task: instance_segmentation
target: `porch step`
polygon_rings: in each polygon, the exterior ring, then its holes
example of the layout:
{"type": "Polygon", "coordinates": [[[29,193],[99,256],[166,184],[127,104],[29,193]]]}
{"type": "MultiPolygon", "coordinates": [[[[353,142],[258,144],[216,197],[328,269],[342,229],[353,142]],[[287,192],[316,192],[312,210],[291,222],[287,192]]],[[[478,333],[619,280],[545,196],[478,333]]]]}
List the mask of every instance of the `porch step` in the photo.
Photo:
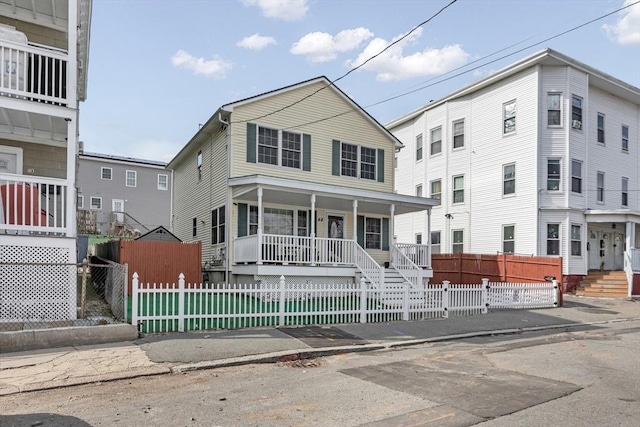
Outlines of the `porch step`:
{"type": "Polygon", "coordinates": [[[622,271],[598,271],[596,272],[589,272],[585,280],[581,282],[576,291],[576,295],[580,296],[595,297],[623,298],[628,296],[628,287],[626,274],[622,271]]]}

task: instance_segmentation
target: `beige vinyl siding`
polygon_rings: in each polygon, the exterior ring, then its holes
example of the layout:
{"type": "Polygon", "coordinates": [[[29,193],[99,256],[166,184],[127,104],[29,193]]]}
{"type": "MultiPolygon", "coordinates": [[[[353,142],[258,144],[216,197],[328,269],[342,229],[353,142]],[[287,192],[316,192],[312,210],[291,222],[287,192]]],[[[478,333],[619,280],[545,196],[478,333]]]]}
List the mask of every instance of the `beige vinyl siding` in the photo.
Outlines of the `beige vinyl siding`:
{"type": "Polygon", "coordinates": [[[31,143],[5,139],[0,138],[0,145],[23,148],[23,169],[20,174],[28,175],[32,175],[44,177],[65,179],[67,172],[66,164],[67,158],[66,148],[48,145],[31,143]]]}
{"type": "Polygon", "coordinates": [[[35,43],[54,47],[66,50],[68,49],[68,38],[66,33],[35,24],[4,16],[0,16],[0,24],[10,25],[16,28],[16,30],[25,34],[29,43],[35,43]]]}
{"type": "Polygon", "coordinates": [[[325,83],[317,83],[270,96],[242,105],[234,107],[231,118],[232,154],[231,177],[238,177],[258,174],[347,187],[389,192],[393,192],[393,167],[394,145],[391,139],[349,104],[331,88],[323,89],[310,98],[280,112],[261,118],[256,118],[282,108],[295,102],[323,87],[325,83]],[[268,127],[293,131],[311,135],[311,171],[306,171],[257,163],[247,163],[246,158],[246,121],[268,127]],[[384,182],[332,175],[332,140],[338,140],[377,149],[384,149],[384,182]],[[347,114],[321,121],[319,119],[328,118],[344,112],[347,114]]]}

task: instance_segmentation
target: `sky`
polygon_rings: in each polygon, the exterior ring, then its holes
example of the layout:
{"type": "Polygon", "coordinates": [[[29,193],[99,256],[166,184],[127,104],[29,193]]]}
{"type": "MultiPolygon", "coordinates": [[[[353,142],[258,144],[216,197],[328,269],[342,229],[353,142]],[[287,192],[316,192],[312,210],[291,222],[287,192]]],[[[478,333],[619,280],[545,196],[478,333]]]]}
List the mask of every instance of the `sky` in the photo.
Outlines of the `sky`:
{"type": "Polygon", "coordinates": [[[80,107],[80,135],[85,151],[169,162],[221,105],[320,76],[335,80],[354,70],[335,84],[383,124],[548,47],[640,88],[640,0],[452,0],[416,0],[93,0],[87,97],[80,107]],[[632,6],[563,35],[548,39],[628,5],[632,6]],[[363,62],[401,38],[399,42],[363,66],[363,62]]]}

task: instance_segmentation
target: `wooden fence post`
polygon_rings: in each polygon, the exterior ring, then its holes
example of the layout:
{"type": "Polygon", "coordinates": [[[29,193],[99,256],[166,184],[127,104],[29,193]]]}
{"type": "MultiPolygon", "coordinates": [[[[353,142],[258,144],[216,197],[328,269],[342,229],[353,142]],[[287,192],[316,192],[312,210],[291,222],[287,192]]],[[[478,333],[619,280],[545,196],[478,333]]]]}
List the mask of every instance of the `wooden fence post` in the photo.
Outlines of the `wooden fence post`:
{"type": "Polygon", "coordinates": [[[131,314],[132,312],[131,320],[131,324],[138,328],[138,318],[139,314],[138,311],[139,303],[138,305],[139,291],[139,283],[138,279],[139,277],[137,272],[134,272],[132,279],[132,303],[131,314]]]}
{"type": "Polygon", "coordinates": [[[185,316],[185,303],[184,305],[185,297],[185,277],[183,273],[180,273],[179,277],[178,296],[178,332],[185,332],[184,324],[185,316]]]}
{"type": "Polygon", "coordinates": [[[281,274],[279,282],[279,326],[285,326],[285,312],[286,282],[285,277],[281,274]]]}
{"type": "Polygon", "coordinates": [[[449,307],[449,288],[450,282],[445,280],[442,284],[443,284],[442,291],[442,304],[444,312],[443,315],[444,319],[449,317],[448,311],[449,307]]]}
{"type": "Polygon", "coordinates": [[[367,291],[365,278],[362,276],[359,281],[360,285],[360,323],[367,323],[367,291]]]}
{"type": "Polygon", "coordinates": [[[410,289],[410,284],[408,283],[404,283],[403,302],[403,320],[408,322],[409,318],[409,311],[410,289]]]}
{"type": "Polygon", "coordinates": [[[483,277],[482,282],[482,297],[481,295],[482,301],[481,300],[482,308],[482,312],[483,314],[487,314],[488,310],[488,304],[489,306],[488,299],[489,279],[483,277]]]}

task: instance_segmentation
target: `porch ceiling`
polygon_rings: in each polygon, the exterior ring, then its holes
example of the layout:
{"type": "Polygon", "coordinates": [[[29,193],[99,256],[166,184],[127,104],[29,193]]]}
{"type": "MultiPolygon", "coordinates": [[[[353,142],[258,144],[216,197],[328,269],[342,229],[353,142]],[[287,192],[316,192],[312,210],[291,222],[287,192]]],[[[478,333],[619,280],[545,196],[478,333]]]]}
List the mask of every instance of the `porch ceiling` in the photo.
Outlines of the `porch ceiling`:
{"type": "Polygon", "coordinates": [[[618,222],[633,222],[640,223],[640,211],[620,210],[587,210],[585,213],[585,218],[587,223],[595,223],[618,222]]]}
{"type": "Polygon", "coordinates": [[[230,179],[230,184],[233,189],[233,199],[251,202],[257,202],[258,188],[262,188],[263,196],[263,203],[279,204],[311,208],[311,195],[316,194],[316,208],[332,211],[349,212],[353,210],[353,199],[358,201],[357,212],[379,215],[390,215],[390,205],[395,205],[395,214],[401,214],[426,210],[439,203],[432,199],[389,193],[343,187],[255,175],[247,177],[230,179]]]}
{"type": "Polygon", "coordinates": [[[44,1],[40,0],[36,1],[30,0],[0,0],[0,13],[1,15],[45,26],[56,29],[60,31],[67,32],[68,23],[68,0],[54,0],[44,1]]]}
{"type": "Polygon", "coordinates": [[[4,136],[4,134],[10,134],[14,138],[33,142],[57,145],[66,144],[67,128],[67,124],[64,118],[20,110],[0,107],[0,134],[3,138],[12,139],[12,137],[4,136]]]}

